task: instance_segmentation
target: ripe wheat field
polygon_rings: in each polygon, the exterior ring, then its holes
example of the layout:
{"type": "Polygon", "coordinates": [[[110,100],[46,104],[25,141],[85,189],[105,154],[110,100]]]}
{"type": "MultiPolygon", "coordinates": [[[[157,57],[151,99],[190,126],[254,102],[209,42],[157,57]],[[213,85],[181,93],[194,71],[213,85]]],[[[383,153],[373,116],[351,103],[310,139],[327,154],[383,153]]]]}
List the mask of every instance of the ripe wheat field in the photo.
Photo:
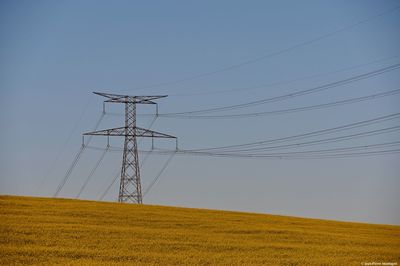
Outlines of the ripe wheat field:
{"type": "Polygon", "coordinates": [[[362,224],[259,214],[183,208],[125,204],[73,200],[7,196],[0,196],[0,264],[11,265],[25,264],[58,265],[208,265],[357,265],[372,262],[400,262],[400,226],[362,224]]]}

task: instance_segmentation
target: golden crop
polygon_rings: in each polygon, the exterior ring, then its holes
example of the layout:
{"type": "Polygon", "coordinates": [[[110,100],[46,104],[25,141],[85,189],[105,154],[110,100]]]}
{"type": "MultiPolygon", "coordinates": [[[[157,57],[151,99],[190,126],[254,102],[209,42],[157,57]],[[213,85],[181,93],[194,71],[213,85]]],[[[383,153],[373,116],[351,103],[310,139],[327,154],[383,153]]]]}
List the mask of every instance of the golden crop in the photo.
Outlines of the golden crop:
{"type": "Polygon", "coordinates": [[[0,264],[85,265],[136,265],[140,264],[171,265],[213,265],[217,264],[230,265],[359,265],[370,262],[396,262],[400,264],[400,226],[363,224],[246,213],[154,206],[97,202],[74,200],[5,196],[0,196],[0,264]]]}

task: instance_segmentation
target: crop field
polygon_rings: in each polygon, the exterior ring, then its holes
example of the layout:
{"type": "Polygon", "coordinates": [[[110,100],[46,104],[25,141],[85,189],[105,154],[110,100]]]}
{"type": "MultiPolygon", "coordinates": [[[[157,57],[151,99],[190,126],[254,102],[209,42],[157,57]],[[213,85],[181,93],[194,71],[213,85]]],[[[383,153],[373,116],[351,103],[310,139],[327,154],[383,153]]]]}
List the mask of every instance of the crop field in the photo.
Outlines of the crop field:
{"type": "Polygon", "coordinates": [[[98,202],[74,200],[7,196],[0,196],[0,264],[9,265],[31,264],[52,265],[150,265],[218,265],[359,265],[373,262],[400,263],[400,226],[362,224],[259,214],[169,207],[98,202]]]}

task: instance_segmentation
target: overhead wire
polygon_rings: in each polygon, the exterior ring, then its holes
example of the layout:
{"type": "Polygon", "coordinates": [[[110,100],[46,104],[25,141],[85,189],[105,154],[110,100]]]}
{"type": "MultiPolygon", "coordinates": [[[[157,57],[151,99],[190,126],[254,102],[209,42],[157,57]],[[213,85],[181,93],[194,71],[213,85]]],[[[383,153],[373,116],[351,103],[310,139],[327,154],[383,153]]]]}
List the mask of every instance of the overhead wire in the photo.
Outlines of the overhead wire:
{"type": "Polygon", "coordinates": [[[83,118],[87,110],[91,103],[93,98],[89,98],[89,100],[87,101],[82,109],[81,113],[79,115],[77,120],[71,130],[67,136],[67,137],[61,148],[50,164],[42,178],[38,186],[36,187],[35,192],[36,193],[38,192],[39,188],[41,188],[45,181],[46,181],[61,157],[61,155],[65,150],[71,139],[73,134],[77,129],[83,118]]]}
{"type": "MultiPolygon", "coordinates": [[[[329,149],[332,151],[324,150],[315,150],[299,152],[285,153],[254,154],[238,153],[210,152],[204,152],[181,150],[167,150],[153,151],[154,154],[161,155],[165,155],[172,154],[184,156],[188,155],[193,156],[233,158],[276,159],[312,159],[335,158],[348,157],[367,156],[389,154],[396,154],[400,153],[400,149],[382,150],[358,153],[351,152],[356,150],[365,149],[373,149],[385,147],[390,146],[396,146],[400,145],[400,143],[384,143],[380,144],[366,145],[358,146],[341,148],[333,149],[329,149]],[[333,153],[335,152],[339,152],[344,150],[349,152],[345,153],[333,153]]],[[[111,152],[120,152],[122,148],[113,147],[111,152]]],[[[90,147],[96,149],[101,149],[96,147],[90,147]]],[[[151,152],[143,150],[140,152],[151,152]]]]}
{"type": "Polygon", "coordinates": [[[264,116],[273,115],[278,115],[290,113],[294,113],[306,111],[333,107],[350,104],[357,103],[370,100],[373,100],[394,95],[400,93],[400,89],[398,89],[389,91],[370,95],[354,98],[347,99],[321,104],[285,109],[261,112],[244,113],[236,114],[212,115],[177,115],[159,114],[160,117],[180,119],[234,119],[243,118],[264,116]]]}
{"type": "Polygon", "coordinates": [[[163,166],[156,176],[150,184],[146,189],[143,194],[143,197],[146,196],[151,189],[157,182],[170,163],[175,155],[177,153],[175,152],[173,153],[171,153],[171,154],[168,158],[166,162],[165,162],[163,166]]]}
{"type": "Polygon", "coordinates": [[[329,155],[308,156],[298,157],[290,157],[284,158],[289,160],[294,159],[308,159],[306,160],[313,159],[333,159],[338,158],[340,159],[352,157],[369,157],[374,156],[391,155],[395,155],[400,154],[400,149],[393,149],[389,150],[376,151],[366,152],[360,152],[354,153],[356,152],[350,153],[340,153],[329,155]]]}
{"type": "Polygon", "coordinates": [[[266,88],[289,84],[296,82],[303,81],[325,76],[339,73],[360,68],[370,65],[385,62],[390,60],[397,59],[399,55],[392,56],[386,57],[360,64],[350,66],[339,69],[332,71],[320,73],[317,74],[304,76],[288,80],[273,82],[272,83],[255,85],[238,88],[217,90],[209,91],[204,91],[189,93],[182,93],[178,94],[170,93],[167,95],[170,97],[192,96],[209,95],[221,94],[230,93],[235,93],[243,91],[249,92],[249,91],[258,89],[262,88],[266,88]]]}
{"type": "Polygon", "coordinates": [[[227,111],[231,110],[238,109],[255,106],[263,104],[281,101],[289,99],[322,91],[326,90],[347,84],[368,78],[383,74],[392,71],[396,70],[400,68],[400,64],[397,63],[392,65],[382,68],[371,71],[344,79],[315,87],[309,89],[301,90],[294,92],[282,95],[259,100],[247,102],[239,104],[211,108],[188,111],[165,113],[162,115],[180,115],[201,114],[205,113],[227,111]]]}
{"type": "Polygon", "coordinates": [[[57,197],[58,195],[69,178],[73,170],[77,164],[85,148],[86,147],[82,145],[71,164],[62,180],[61,181],[58,186],[55,193],[54,193],[53,197],[57,197]]]}
{"type": "MultiPolygon", "coordinates": [[[[290,158],[313,158],[316,156],[344,156],[348,153],[337,153],[340,152],[352,152],[350,154],[356,154],[352,151],[364,150],[368,150],[386,147],[391,147],[400,145],[400,140],[395,142],[382,143],[376,144],[362,145],[356,146],[327,149],[309,150],[305,151],[276,153],[253,154],[239,153],[210,152],[201,152],[180,150],[176,153],[179,155],[207,156],[218,157],[243,158],[277,158],[281,159],[290,158]]],[[[162,155],[169,154],[173,153],[173,151],[159,151],[158,153],[162,155]]],[[[376,154],[376,152],[385,152],[389,151],[394,152],[394,150],[379,150],[377,151],[372,151],[371,154],[376,154]]]]}
{"type": "Polygon", "coordinates": [[[174,85],[180,83],[189,81],[205,77],[232,70],[264,60],[268,58],[271,58],[311,44],[330,37],[336,34],[350,30],[358,26],[379,18],[386,15],[399,10],[400,6],[396,6],[382,12],[366,18],[355,23],[342,27],[328,33],[323,34],[315,38],[307,40],[277,51],[272,53],[267,54],[235,64],[230,65],[213,71],[205,72],[184,78],[169,81],[156,84],[143,86],[127,90],[140,90],[165,86],[170,85],[174,85]]]}
{"type": "MultiPolygon", "coordinates": [[[[175,152],[179,155],[195,155],[204,156],[227,157],[261,158],[280,157],[294,157],[298,155],[311,155],[315,153],[325,153],[328,151],[350,151],[361,148],[363,149],[372,147],[375,148],[379,146],[388,145],[388,144],[366,145],[327,150],[319,150],[298,152],[276,153],[262,154],[254,152],[277,149],[295,148],[313,145],[336,142],[357,138],[392,132],[400,130],[400,126],[391,127],[385,128],[353,134],[331,138],[300,143],[269,147],[257,147],[249,149],[235,150],[189,150],[181,149],[177,151],[165,150],[159,150],[155,151],[156,154],[163,155],[171,154],[175,152]],[[253,152],[252,154],[242,152],[253,152]]],[[[114,147],[109,148],[115,152],[120,152],[123,148],[114,147]]],[[[400,142],[390,143],[389,144],[399,144],[400,142]]],[[[100,149],[95,147],[88,147],[94,149],[100,149]]],[[[140,151],[143,152],[154,152],[152,151],[140,151]]]]}
{"type": "Polygon", "coordinates": [[[396,141],[394,142],[390,142],[375,144],[360,145],[356,146],[345,147],[326,149],[313,150],[297,151],[286,152],[268,153],[254,153],[232,152],[224,152],[224,154],[239,154],[248,155],[246,154],[255,155],[265,156],[276,155],[301,155],[306,154],[304,155],[313,154],[323,154],[335,152],[350,151],[354,151],[362,149],[373,149],[385,147],[389,147],[396,146],[400,145],[400,141],[396,141]]]}
{"type": "MultiPolygon", "coordinates": [[[[240,155],[250,155],[253,157],[262,156],[274,156],[278,154],[281,155],[294,155],[306,153],[307,154],[319,152],[319,153],[323,152],[324,153],[328,151],[338,151],[353,150],[357,148],[367,148],[387,145],[400,144],[400,141],[396,142],[374,145],[366,145],[350,147],[330,149],[331,150],[326,150],[321,149],[316,151],[293,151],[285,153],[271,153],[267,154],[255,153],[256,152],[270,150],[279,150],[291,148],[297,148],[307,146],[330,143],[336,143],[342,141],[349,140],[357,138],[376,135],[385,133],[394,132],[400,130],[400,126],[395,126],[373,130],[347,135],[331,138],[310,141],[306,142],[283,145],[263,147],[258,147],[246,149],[224,150],[216,150],[212,151],[208,150],[184,150],[186,149],[175,150],[178,154],[203,155],[214,155],[227,156],[231,155],[235,156],[240,155]],[[253,152],[250,154],[248,152],[253,152]]],[[[157,149],[156,154],[164,155],[173,153],[173,150],[165,150],[157,149]]],[[[110,151],[121,151],[123,148],[114,147],[110,147],[110,151]]],[[[96,147],[88,146],[88,148],[95,149],[102,149],[96,147]]],[[[146,151],[144,150],[140,152],[148,153],[153,151],[146,151]]]]}
{"type": "MultiPolygon", "coordinates": [[[[390,150],[381,150],[377,151],[354,153],[356,152],[340,153],[320,154],[316,154],[311,152],[307,154],[300,155],[296,154],[295,155],[291,154],[235,154],[213,153],[181,153],[184,155],[204,156],[211,157],[234,158],[242,158],[265,159],[316,159],[339,158],[351,157],[366,156],[371,156],[391,154],[400,154],[400,149],[392,149],[390,150]]],[[[180,152],[176,154],[181,155],[180,152]]],[[[161,154],[166,154],[165,152],[161,154]]]]}
{"type": "Polygon", "coordinates": [[[103,160],[109,149],[109,145],[107,145],[103,152],[89,174],[85,180],[78,193],[76,196],[76,198],[79,198],[89,182],[97,169],[100,165],[103,160]]]}
{"type": "Polygon", "coordinates": [[[259,147],[243,149],[239,149],[223,150],[225,152],[244,152],[249,151],[253,152],[255,151],[274,150],[279,149],[277,150],[292,148],[298,148],[300,147],[316,145],[330,143],[334,143],[342,141],[351,140],[357,138],[371,136],[399,131],[400,130],[400,126],[392,126],[394,127],[389,127],[381,129],[374,130],[362,132],[336,137],[324,139],[305,142],[299,143],[280,145],[275,146],[259,147]]]}
{"type": "MultiPolygon", "coordinates": [[[[83,142],[82,145],[71,164],[63,178],[57,187],[56,191],[53,195],[53,197],[57,197],[60,192],[68,180],[78,162],[87,145],[89,145],[91,141],[92,137],[91,139],[92,136],[89,136],[86,145],[83,142]]],[[[99,126],[104,117],[104,112],[103,112],[98,120],[95,125],[93,131],[97,130],[97,129],[99,126]]]]}
{"type": "Polygon", "coordinates": [[[101,195],[99,198],[100,201],[102,201],[109,191],[116,181],[120,175],[120,171],[119,170],[112,180],[112,182],[108,185],[106,189],[101,195]]]}
{"type": "Polygon", "coordinates": [[[203,151],[207,151],[228,149],[244,147],[250,147],[259,145],[263,145],[275,143],[279,143],[297,140],[328,134],[340,132],[346,130],[367,126],[392,120],[400,118],[400,113],[395,113],[387,115],[381,116],[374,118],[346,124],[330,128],[309,132],[290,136],[272,139],[259,141],[240,144],[229,145],[213,147],[193,149],[189,149],[189,150],[203,151]]]}
{"type": "MultiPolygon", "coordinates": [[[[144,158],[140,163],[140,168],[142,168],[143,167],[145,163],[148,159],[151,154],[152,153],[147,153],[144,158]]],[[[147,128],[150,129],[151,129],[154,124],[155,123],[157,118],[158,118],[158,115],[156,114],[147,128]]],[[[152,149],[153,151],[153,146],[152,149]]]]}
{"type": "MultiPolygon", "coordinates": [[[[259,157],[278,156],[297,155],[301,155],[316,154],[316,153],[320,154],[345,151],[353,151],[363,149],[372,149],[390,146],[395,146],[400,145],[400,141],[393,142],[374,144],[362,145],[346,147],[326,149],[311,150],[301,151],[281,152],[273,153],[262,153],[264,154],[257,153],[247,154],[249,153],[235,152],[202,152],[190,151],[180,150],[180,152],[184,154],[186,153],[191,154],[220,155],[225,155],[229,156],[230,155],[237,156],[242,155],[247,156],[245,155],[250,155],[253,157],[261,156],[259,157]]],[[[173,151],[168,151],[171,152],[173,151]]]]}

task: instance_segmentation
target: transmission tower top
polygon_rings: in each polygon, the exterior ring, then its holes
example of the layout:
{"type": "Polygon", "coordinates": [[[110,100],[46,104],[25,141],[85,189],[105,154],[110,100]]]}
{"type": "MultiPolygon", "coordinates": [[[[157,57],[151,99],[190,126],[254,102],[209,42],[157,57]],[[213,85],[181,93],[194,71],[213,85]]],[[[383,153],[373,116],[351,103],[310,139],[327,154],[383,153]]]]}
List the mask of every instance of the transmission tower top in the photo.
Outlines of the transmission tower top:
{"type": "Polygon", "coordinates": [[[113,94],[97,92],[93,92],[93,93],[107,98],[109,99],[104,102],[124,103],[146,104],[158,104],[152,100],[168,97],[166,95],[144,96],[135,96],[125,95],[113,94]]]}

